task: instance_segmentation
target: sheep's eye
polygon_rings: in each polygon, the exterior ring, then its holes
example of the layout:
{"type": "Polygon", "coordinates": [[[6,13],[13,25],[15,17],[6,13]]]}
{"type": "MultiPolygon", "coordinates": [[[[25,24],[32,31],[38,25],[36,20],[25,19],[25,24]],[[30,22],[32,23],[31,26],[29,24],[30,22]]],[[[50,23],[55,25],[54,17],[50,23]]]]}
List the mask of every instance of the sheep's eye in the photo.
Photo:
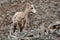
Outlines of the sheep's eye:
{"type": "Polygon", "coordinates": [[[31,9],[33,9],[32,7],[31,9]]]}

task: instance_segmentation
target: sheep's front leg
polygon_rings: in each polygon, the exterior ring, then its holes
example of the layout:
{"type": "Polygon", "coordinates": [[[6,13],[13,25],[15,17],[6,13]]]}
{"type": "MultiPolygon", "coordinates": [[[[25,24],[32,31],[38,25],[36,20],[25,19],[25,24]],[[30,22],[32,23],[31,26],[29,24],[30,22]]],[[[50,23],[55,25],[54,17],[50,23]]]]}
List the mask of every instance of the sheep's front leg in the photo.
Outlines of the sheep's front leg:
{"type": "Polygon", "coordinates": [[[29,20],[27,16],[25,19],[25,22],[26,20],[24,27],[25,25],[24,30],[27,29],[27,25],[29,24],[29,20]]]}

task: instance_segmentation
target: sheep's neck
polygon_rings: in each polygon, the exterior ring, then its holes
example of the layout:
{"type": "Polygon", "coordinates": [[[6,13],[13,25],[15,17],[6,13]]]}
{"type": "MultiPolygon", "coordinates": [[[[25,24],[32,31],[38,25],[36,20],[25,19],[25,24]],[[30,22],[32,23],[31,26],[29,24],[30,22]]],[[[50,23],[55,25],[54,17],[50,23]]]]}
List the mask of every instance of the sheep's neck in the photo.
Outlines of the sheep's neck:
{"type": "Polygon", "coordinates": [[[24,13],[24,17],[27,16],[28,16],[29,11],[27,10],[25,10],[24,13]]]}

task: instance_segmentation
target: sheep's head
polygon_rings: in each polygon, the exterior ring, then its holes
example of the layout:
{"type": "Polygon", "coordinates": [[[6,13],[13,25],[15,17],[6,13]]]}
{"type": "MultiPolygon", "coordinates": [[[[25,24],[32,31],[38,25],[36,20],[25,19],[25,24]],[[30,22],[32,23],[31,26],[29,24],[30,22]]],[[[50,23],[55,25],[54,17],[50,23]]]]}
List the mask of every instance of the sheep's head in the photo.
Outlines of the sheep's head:
{"type": "Polygon", "coordinates": [[[52,33],[56,30],[59,30],[60,28],[60,24],[53,24],[55,25],[50,25],[48,28],[51,33],[52,33]]]}
{"type": "Polygon", "coordinates": [[[33,4],[28,4],[26,8],[26,9],[27,12],[31,12],[36,13],[36,9],[35,9],[33,4]]]}

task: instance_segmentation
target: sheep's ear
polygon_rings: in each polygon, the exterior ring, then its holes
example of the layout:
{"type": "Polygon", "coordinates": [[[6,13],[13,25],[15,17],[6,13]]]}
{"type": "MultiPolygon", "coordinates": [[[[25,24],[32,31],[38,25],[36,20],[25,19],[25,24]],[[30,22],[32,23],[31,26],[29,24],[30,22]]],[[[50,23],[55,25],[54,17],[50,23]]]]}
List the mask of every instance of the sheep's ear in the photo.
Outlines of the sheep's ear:
{"type": "Polygon", "coordinates": [[[35,5],[28,3],[27,2],[27,6],[29,6],[33,7],[35,5]]]}

